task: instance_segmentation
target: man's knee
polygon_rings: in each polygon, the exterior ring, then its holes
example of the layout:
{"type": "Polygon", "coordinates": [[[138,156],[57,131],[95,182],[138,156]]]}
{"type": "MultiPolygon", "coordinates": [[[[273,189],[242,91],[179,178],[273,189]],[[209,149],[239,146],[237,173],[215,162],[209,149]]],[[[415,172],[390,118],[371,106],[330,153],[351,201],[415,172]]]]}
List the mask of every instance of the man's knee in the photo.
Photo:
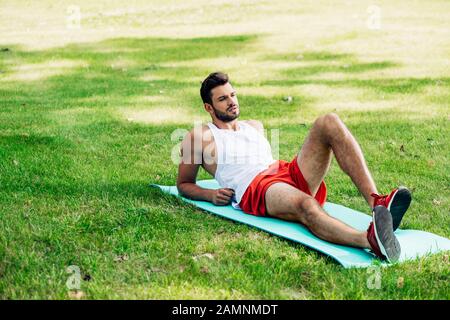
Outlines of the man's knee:
{"type": "Polygon", "coordinates": [[[334,129],[339,126],[342,122],[339,116],[335,113],[328,113],[326,114],[321,116],[317,118],[314,125],[318,126],[323,129],[334,129]]]}
{"type": "Polygon", "coordinates": [[[310,196],[306,196],[308,197],[303,197],[297,201],[298,217],[301,223],[308,226],[314,225],[319,217],[324,214],[323,210],[315,199],[310,196]]]}
{"type": "Polygon", "coordinates": [[[345,125],[337,114],[333,113],[329,113],[319,117],[314,124],[314,125],[318,127],[327,139],[327,140],[336,139],[340,139],[346,134],[345,125]]]}

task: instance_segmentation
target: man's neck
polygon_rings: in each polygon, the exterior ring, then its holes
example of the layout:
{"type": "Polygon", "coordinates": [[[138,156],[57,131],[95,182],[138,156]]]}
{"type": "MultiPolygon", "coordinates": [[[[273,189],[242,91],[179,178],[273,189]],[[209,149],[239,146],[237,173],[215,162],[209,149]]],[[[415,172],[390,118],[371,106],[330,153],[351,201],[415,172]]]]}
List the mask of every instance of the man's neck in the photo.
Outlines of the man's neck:
{"type": "Polygon", "coordinates": [[[230,130],[237,131],[241,128],[240,127],[238,123],[238,120],[236,119],[229,122],[224,122],[217,119],[214,119],[213,122],[214,125],[220,129],[230,130]]]}

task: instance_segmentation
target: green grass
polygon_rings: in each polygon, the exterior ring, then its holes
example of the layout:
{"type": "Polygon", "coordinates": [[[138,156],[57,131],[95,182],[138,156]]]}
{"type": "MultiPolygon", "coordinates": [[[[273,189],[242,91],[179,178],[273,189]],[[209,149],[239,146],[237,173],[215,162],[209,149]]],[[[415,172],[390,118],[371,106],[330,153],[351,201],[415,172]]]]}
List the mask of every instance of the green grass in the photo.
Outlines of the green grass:
{"type": "MultiPolygon", "coordinates": [[[[450,182],[449,153],[450,85],[448,63],[450,48],[442,31],[450,11],[446,1],[429,1],[433,5],[399,1],[381,2],[384,26],[380,31],[366,30],[364,20],[347,19],[356,13],[363,16],[370,2],[329,10],[326,2],[251,3],[246,1],[224,4],[222,12],[201,13],[197,1],[186,7],[176,0],[165,6],[139,1],[131,12],[117,4],[80,2],[82,11],[87,14],[80,34],[54,31],[64,25],[65,4],[4,2],[0,44],[0,71],[0,299],[68,299],[66,267],[74,264],[81,268],[83,298],[224,299],[450,299],[448,252],[381,269],[381,289],[368,289],[369,270],[345,270],[329,258],[304,247],[206,213],[147,186],[150,182],[174,185],[178,170],[169,157],[177,142],[170,139],[175,129],[191,129],[195,120],[209,121],[199,99],[199,82],[212,70],[228,71],[239,94],[242,119],[261,119],[268,129],[280,129],[280,159],[290,160],[298,151],[316,116],[336,111],[359,140],[380,191],[385,192],[400,184],[412,188],[414,201],[401,228],[419,229],[450,237],[450,182]],[[45,10],[48,23],[26,34],[23,29],[39,25],[31,13],[45,10]],[[12,18],[25,11],[31,14],[22,24],[12,18]],[[104,28],[110,25],[119,30],[118,36],[104,28]],[[209,252],[214,259],[195,257],[209,252]],[[230,15],[230,21],[222,22],[221,14],[230,15]],[[291,104],[282,100],[284,96],[293,96],[291,104]],[[156,20],[153,10],[165,13],[156,20]],[[408,31],[412,23],[418,30],[408,31]],[[192,30],[184,26],[187,20],[192,30]]],[[[334,162],[326,181],[329,188],[329,200],[369,213],[361,195],[334,162]]],[[[203,170],[198,178],[210,178],[203,170]]]]}

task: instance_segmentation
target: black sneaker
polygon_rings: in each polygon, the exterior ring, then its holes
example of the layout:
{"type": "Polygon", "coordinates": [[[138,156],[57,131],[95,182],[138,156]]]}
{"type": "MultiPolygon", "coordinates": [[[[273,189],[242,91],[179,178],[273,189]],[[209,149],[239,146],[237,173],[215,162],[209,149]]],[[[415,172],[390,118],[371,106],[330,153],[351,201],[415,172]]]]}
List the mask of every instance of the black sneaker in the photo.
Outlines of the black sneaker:
{"type": "Polygon", "coordinates": [[[392,191],[389,195],[380,195],[373,193],[370,195],[375,198],[374,207],[380,205],[386,207],[391,213],[393,220],[393,231],[397,230],[401,222],[404,215],[408,209],[410,205],[412,198],[411,193],[406,187],[400,186],[392,191]]]}
{"type": "Polygon", "coordinates": [[[374,253],[382,259],[385,259],[392,263],[398,261],[401,251],[400,243],[398,241],[393,231],[392,218],[391,214],[387,208],[383,206],[376,206],[373,210],[373,221],[371,222],[367,231],[367,238],[374,253]]]}

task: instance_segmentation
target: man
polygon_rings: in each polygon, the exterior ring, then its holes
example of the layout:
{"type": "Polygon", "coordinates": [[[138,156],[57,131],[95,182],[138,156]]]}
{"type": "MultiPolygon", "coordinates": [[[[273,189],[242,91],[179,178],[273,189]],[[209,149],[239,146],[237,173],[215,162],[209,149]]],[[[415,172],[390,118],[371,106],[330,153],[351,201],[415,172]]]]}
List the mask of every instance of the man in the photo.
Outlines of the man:
{"type": "Polygon", "coordinates": [[[268,216],[301,223],[319,238],[338,244],[371,249],[376,256],[391,262],[397,261],[401,251],[399,242],[394,234],[411,202],[411,194],[408,189],[401,187],[395,189],[388,195],[380,195],[365,162],[361,149],[348,129],[336,114],[327,114],[318,118],[314,123],[300,151],[291,162],[273,159],[269,143],[264,136],[262,123],[256,120],[238,121],[239,113],[239,105],[236,93],[226,74],[217,72],[211,74],[203,81],[200,91],[205,110],[210,114],[212,122],[199,128],[195,128],[186,136],[181,145],[181,157],[177,182],[177,187],[180,194],[191,199],[209,201],[217,205],[226,205],[231,202],[234,207],[250,214],[261,216],[268,216]],[[342,170],[349,176],[362,194],[371,208],[373,218],[366,232],[361,232],[330,216],[322,208],[326,200],[327,188],[323,180],[329,168],[333,154],[342,170]],[[196,185],[196,178],[200,165],[219,182],[221,188],[217,190],[204,189],[196,185]]]}

